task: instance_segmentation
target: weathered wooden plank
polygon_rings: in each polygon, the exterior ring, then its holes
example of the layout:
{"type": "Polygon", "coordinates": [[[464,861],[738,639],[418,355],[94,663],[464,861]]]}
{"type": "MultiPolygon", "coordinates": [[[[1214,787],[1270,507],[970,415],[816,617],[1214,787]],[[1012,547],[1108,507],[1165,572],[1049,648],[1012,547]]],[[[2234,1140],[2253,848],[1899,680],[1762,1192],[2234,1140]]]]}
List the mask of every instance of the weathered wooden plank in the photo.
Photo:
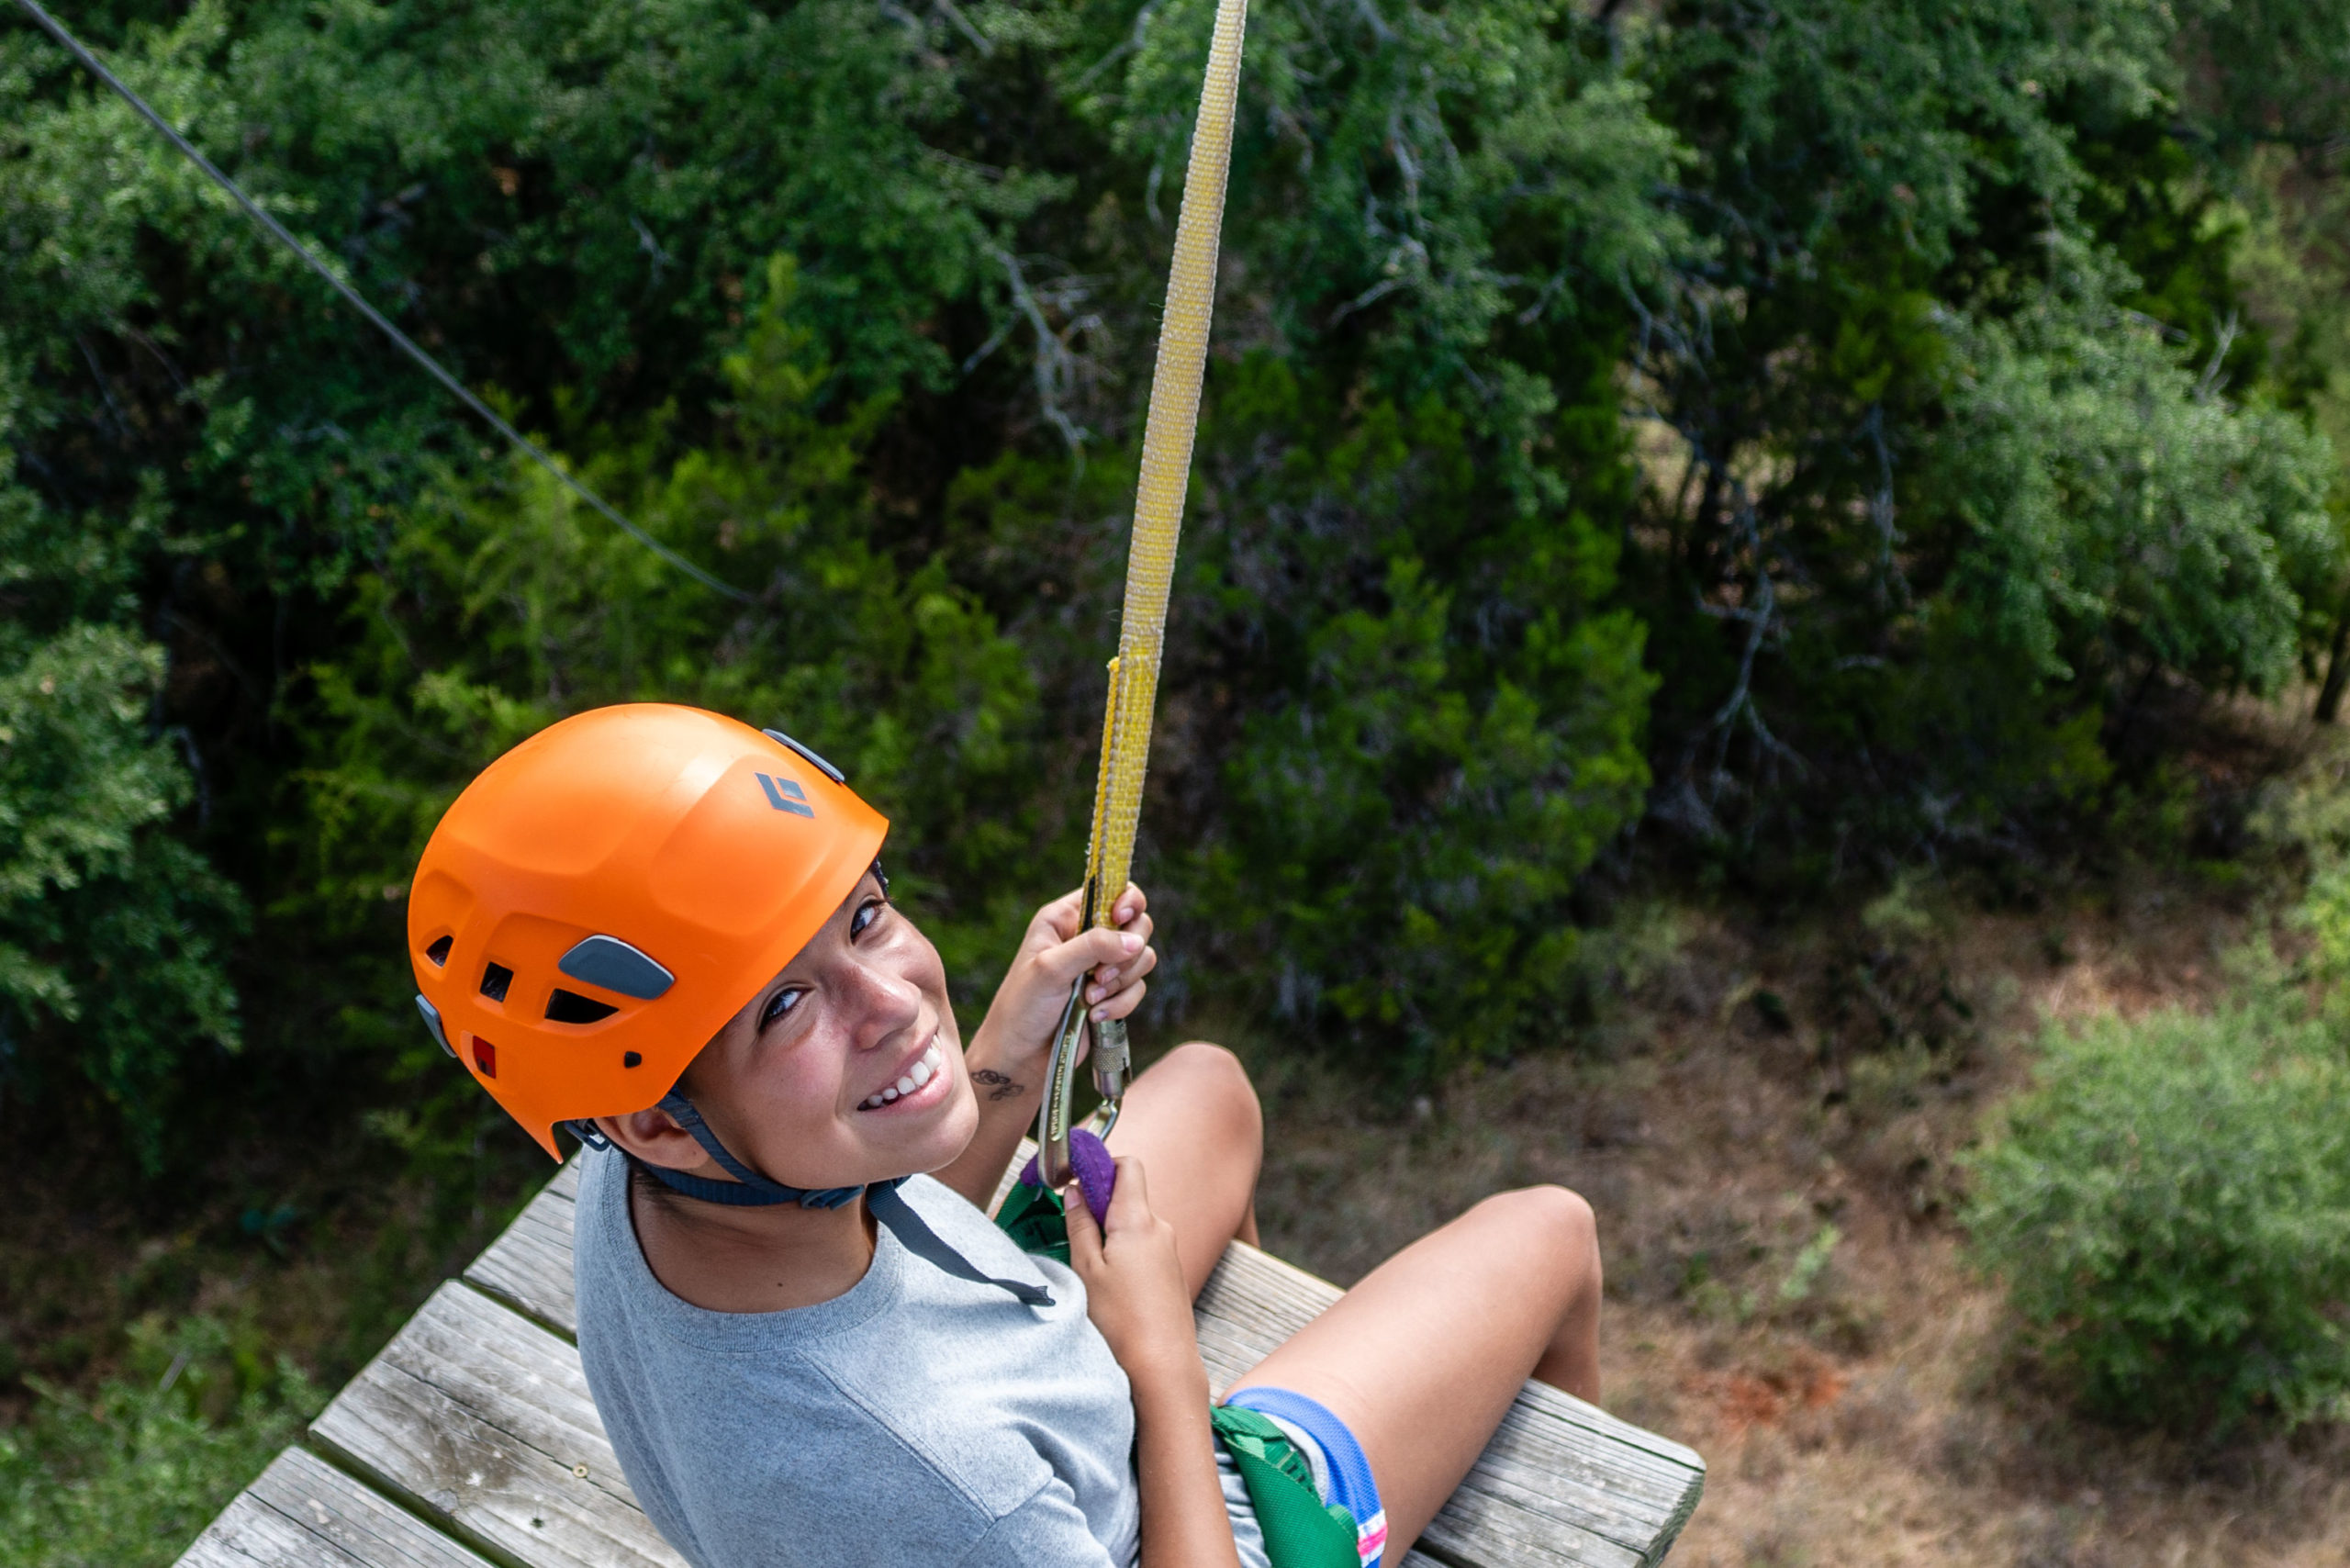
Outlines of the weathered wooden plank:
{"type": "Polygon", "coordinates": [[[568,1338],[576,1338],[576,1319],[572,1267],[572,1243],[575,1204],[581,1171],[576,1156],[464,1271],[464,1279],[530,1317],[568,1338]]]}
{"type": "Polygon", "coordinates": [[[252,1499],[250,1494],[240,1494],[178,1560],[177,1568],[365,1568],[365,1563],[252,1499]]]}
{"type": "MultiPolygon", "coordinates": [[[[1547,1568],[1553,1564],[1624,1568],[1661,1562],[1703,1495],[1704,1462],[1692,1450],[1541,1383],[1528,1383],[1476,1467],[1425,1537],[1427,1547],[1469,1568],[1547,1568]]],[[[1334,1285],[1255,1249],[1234,1244],[1194,1307],[1202,1356],[1218,1393],[1323,1311],[1340,1294],[1334,1285]]],[[[570,1272],[570,1225],[577,1174],[574,1166],[526,1210],[465,1277],[565,1335],[576,1333],[570,1272]]],[[[1031,1151],[1024,1142],[1014,1169],[1031,1151]]]]}
{"type": "Polygon", "coordinates": [[[593,1406],[576,1351],[567,1341],[462,1284],[445,1284],[312,1425],[312,1439],[347,1465],[492,1555],[532,1568],[678,1568],[681,1560],[656,1534],[628,1489],[593,1406]]]}
{"type": "Polygon", "coordinates": [[[491,1568],[485,1560],[316,1456],[290,1448],[224,1510],[180,1559],[180,1568],[491,1568]]]}

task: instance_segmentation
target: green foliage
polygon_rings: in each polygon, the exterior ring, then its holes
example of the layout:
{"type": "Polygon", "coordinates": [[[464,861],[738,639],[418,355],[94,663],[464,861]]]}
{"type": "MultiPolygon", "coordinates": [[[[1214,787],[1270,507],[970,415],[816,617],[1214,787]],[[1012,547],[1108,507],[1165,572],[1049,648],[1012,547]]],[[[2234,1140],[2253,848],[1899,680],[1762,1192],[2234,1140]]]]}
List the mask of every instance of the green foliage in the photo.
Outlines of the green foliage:
{"type": "Polygon", "coordinates": [[[0,1568],[161,1568],[173,1561],[208,1519],[289,1440],[323,1402],[297,1368],[266,1361],[257,1349],[215,1319],[193,1317],[167,1327],[149,1320],[135,1327],[129,1367],[85,1397],[35,1383],[40,1399],[28,1422],[0,1430],[0,1568]]]}
{"type": "MultiPolygon", "coordinates": [[[[1383,386],[1407,399],[1497,375],[1464,405],[1496,421],[1534,417],[1572,356],[1561,340],[1627,278],[1652,278],[1684,242],[1683,225],[1656,204],[1655,186],[1674,174],[1684,154],[1598,26],[1548,0],[1371,6],[1325,1],[1253,12],[1244,82],[1243,142],[1236,149],[1229,243],[1261,272],[1275,321],[1305,357],[1330,347],[1367,360],[1383,386]]],[[[1113,143],[1144,151],[1171,175],[1181,167],[1214,0],[1185,0],[1149,12],[1116,97],[1080,101],[1081,110],[1109,113],[1113,143]]],[[[1125,32],[1132,6],[1096,6],[1125,32]]]]}
{"type": "MultiPolygon", "coordinates": [[[[2068,813],[2079,790],[2045,782],[2052,766],[2078,780],[2110,772],[2111,758],[2082,755],[2080,721],[2102,752],[2154,693],[2275,689],[2308,645],[2311,599],[2332,599],[2350,554],[2325,507],[2336,457],[2263,394],[2269,328],[2244,331],[2231,250],[2244,226],[2224,195],[2236,155],[2196,129],[2216,107],[2190,93],[2182,13],[2111,0],[2048,7],[2013,0],[1802,0],[1764,9],[1694,0],[1666,7],[1650,70],[1660,108],[1698,154],[1689,207],[1707,255],[1642,295],[1645,409],[1671,433],[1654,506],[1668,547],[1630,560],[1664,676],[1658,721],[1668,819],[1763,864],[1829,874],[1812,843],[1900,856],[1913,846],[2024,846],[2068,813]]],[[[2261,30],[2212,10],[2195,24],[2232,29],[2231,69],[2253,74],[2261,30]]]]}
{"type": "Polygon", "coordinates": [[[360,580],[347,655],[312,670],[319,734],[332,742],[300,777],[305,814],[286,836],[305,863],[286,909],[319,930],[363,937],[377,932],[442,809],[486,762],[565,713],[606,702],[655,700],[689,702],[784,728],[835,760],[893,821],[888,863],[943,946],[966,993],[975,992],[974,965],[998,962],[1025,916],[1013,871],[1032,844],[1025,769],[1035,713],[1034,681],[1020,653],[934,563],[905,569],[873,547],[869,496],[853,476],[890,399],[876,395],[823,418],[819,404],[836,375],[805,326],[796,268],[782,260],[770,264],[740,348],[722,362],[729,393],[713,445],[677,451],[663,417],[634,439],[612,438],[588,476],[666,541],[706,556],[730,579],[762,588],[748,610],[710,593],[604,523],[535,466],[516,460],[502,476],[438,488],[403,520],[382,567],[360,580]]]}
{"type": "MultiPolygon", "coordinates": [[[[1301,0],[1252,17],[1217,319],[1141,865],[1183,924],[1159,993],[1309,1024],[1410,1073],[1541,1036],[1578,960],[1577,880],[1642,811],[1753,868],[1818,879],[1961,846],[2004,854],[2136,791],[2164,765],[2116,748],[2149,690],[2274,689],[2336,630],[2350,563],[2328,505],[2334,289],[2313,262],[2340,206],[2262,207],[2246,172],[2297,159],[2260,190],[2330,190],[2331,168],[2241,84],[2270,73],[2323,96],[2326,27],[2267,9],[2101,0],[1683,0],[1657,8],[1521,0],[1301,0]]],[[[87,662],[74,753],[144,781],[91,822],[126,846],[5,909],[21,1092],[50,1081],[70,1007],[119,1033],[87,1062],[160,1159],[174,1083],[272,1113],[336,1100],[419,1150],[464,1148],[400,1000],[398,891],[431,819],[474,768],[535,726],[595,701],[665,696],[783,723],[842,759],[894,816],[893,863],[973,998],[1020,911],[1073,876],[1141,410],[1210,0],[1025,0],[975,8],[502,0],[379,6],[216,0],[81,18],[129,76],[368,293],[680,553],[754,596],[747,609],[711,597],[500,453],[32,29],[0,27],[0,375],[16,465],[6,557],[26,607],[5,656],[87,662]],[[227,958],[241,963],[246,1056],[228,1069],[227,958]]]]}
{"type": "Polygon", "coordinates": [[[2340,544],[2323,503],[2333,457],[2325,441],[2288,416],[2222,405],[2154,332],[2119,315],[2094,284],[2070,281],[2011,321],[1964,329],[1951,431],[1938,444],[1935,487],[1968,528],[1952,591],[1984,636],[2021,655],[2041,678],[2056,683],[2096,673],[2092,689],[2161,668],[2220,688],[2273,691],[2290,671],[2299,649],[2300,592],[2320,586],[2338,564],[2340,544]]]}
{"type": "Polygon", "coordinates": [[[240,908],[235,895],[199,856],[159,828],[191,790],[185,767],[143,722],[161,673],[161,653],[112,628],[82,623],[29,648],[0,673],[0,825],[9,846],[0,872],[0,1022],[12,1036],[6,1070],[28,1076],[70,1070],[122,1109],[140,1158],[151,1168],[159,1159],[162,1086],[183,1054],[207,1045],[233,1049],[238,1042],[235,999],[220,966],[215,935],[240,908]]]}
{"type": "Polygon", "coordinates": [[[1386,1062],[1419,1074],[1555,1037],[1580,966],[1570,894],[1602,846],[1637,815],[1647,781],[1642,734],[1649,690],[1637,621],[1598,610],[1612,588],[1616,549],[1580,515],[1531,515],[1512,526],[1504,485],[1478,468],[1462,421],[1432,398],[1406,415],[1389,403],[1342,414],[1264,357],[1226,379],[1203,434],[1214,478],[1190,581],[1210,648],[1254,633],[1281,656],[1192,678],[1261,681],[1216,778],[1218,811],[1197,813],[1208,851],[1185,876],[1212,930],[1225,934],[1227,969],[1269,991],[1285,1018],[1336,1025],[1386,1062]],[[1318,512],[1320,528],[1281,533],[1240,522],[1287,512],[1318,512]],[[1257,460],[1268,447],[1286,454],[1278,466],[1257,460]]]}
{"type": "Polygon", "coordinates": [[[197,852],[169,831],[170,819],[195,793],[195,781],[173,738],[157,734],[151,718],[165,670],[162,651],[117,623],[131,607],[121,541],[102,526],[61,527],[14,478],[0,456],[0,1096],[21,1098],[57,1080],[92,1089],[120,1113],[134,1157],[151,1172],[160,1166],[169,1088],[186,1057],[239,1046],[238,1003],[224,968],[224,946],[242,921],[242,901],[197,852]]]}
{"type": "Polygon", "coordinates": [[[2305,1020],[2272,988],[2255,985],[2248,999],[2208,1017],[2165,1010],[2132,1022],[2107,1016],[2076,1030],[2052,1026],[2033,1088],[2009,1105],[1995,1140],[1974,1159],[1965,1222],[1979,1262],[2005,1279],[2028,1335],[2092,1410],[2109,1417],[2217,1436],[2250,1416],[2297,1421],[2350,1413],[2350,1069],[2332,1031],[2305,1020]]]}
{"type": "Polygon", "coordinates": [[[1321,628],[1308,652],[1308,689],[1297,703],[1253,722],[1226,771],[1235,823],[1211,906],[1224,928],[1247,931],[1261,918],[1287,1013],[1311,1019],[1318,999],[1371,1039],[1394,1042],[1420,1071],[1554,1037],[1575,974],[1576,937],[1567,897],[1603,844],[1637,812],[1647,775],[1638,734],[1646,688],[1636,630],[1603,617],[1563,637],[1534,635],[1528,659],[1555,683],[1582,683],[1582,700],[1564,713],[1546,713],[1537,695],[1501,678],[1480,703],[1460,689],[1444,638],[1447,603],[1425,586],[1416,562],[1400,561],[1392,569],[1387,614],[1350,611],[1321,628]]]}

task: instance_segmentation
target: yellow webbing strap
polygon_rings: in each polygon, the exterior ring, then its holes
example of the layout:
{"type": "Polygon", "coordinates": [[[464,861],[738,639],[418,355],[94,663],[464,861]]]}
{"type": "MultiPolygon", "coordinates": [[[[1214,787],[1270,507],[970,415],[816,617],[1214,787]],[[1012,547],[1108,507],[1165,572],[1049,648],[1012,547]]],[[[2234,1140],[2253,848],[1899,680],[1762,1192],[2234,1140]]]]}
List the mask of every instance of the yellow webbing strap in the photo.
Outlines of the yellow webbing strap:
{"type": "MultiPolygon", "coordinates": [[[[1247,10],[1246,0],[1219,0],[1186,175],[1141,459],[1118,654],[1111,662],[1101,762],[1088,852],[1085,918],[1095,926],[1113,924],[1115,902],[1129,878],[1147,768],[1157,681],[1208,343],[1247,10]]],[[[1052,1052],[1037,1132],[1041,1173],[1046,1187],[1058,1189],[1069,1176],[1069,1106],[1077,1062],[1087,1031],[1082,977],[1072,987],[1052,1052]]],[[[1104,1100],[1102,1133],[1114,1121],[1129,1067],[1124,1024],[1113,1021],[1098,1025],[1091,1056],[1095,1086],[1104,1100]]]]}
{"type": "Polygon", "coordinates": [[[1110,925],[1113,902],[1128,880],[1143,790],[1162,644],[1208,344],[1247,10],[1246,0],[1219,0],[1179,218],[1143,448],[1117,657],[1113,662],[1088,868],[1091,924],[1110,925]]]}

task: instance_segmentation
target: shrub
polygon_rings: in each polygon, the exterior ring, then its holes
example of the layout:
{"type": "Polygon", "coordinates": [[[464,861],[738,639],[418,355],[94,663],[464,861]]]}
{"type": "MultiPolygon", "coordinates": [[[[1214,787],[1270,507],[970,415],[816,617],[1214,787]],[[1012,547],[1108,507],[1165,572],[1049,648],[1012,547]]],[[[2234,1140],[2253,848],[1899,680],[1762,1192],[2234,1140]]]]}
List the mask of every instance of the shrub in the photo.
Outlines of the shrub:
{"type": "Polygon", "coordinates": [[[1213,985],[1282,1023],[1346,1045],[1352,1059],[1405,1081],[1559,1039],[1584,965],[1573,890],[1601,850],[1639,815],[1650,777],[1643,750],[1650,694],[1642,625],[1608,603],[1617,585],[1617,543],[1571,504],[1515,504],[1472,442],[1468,416],[1438,399],[1351,405],[1260,353],[1223,377],[1203,431],[1203,483],[1170,689],[1225,692],[1220,730],[1169,709],[1177,810],[1155,825],[1202,848],[1166,877],[1214,943],[1213,985]],[[1257,454],[1274,448],[1292,454],[1276,465],[1257,454]]]}
{"type": "Polygon", "coordinates": [[[0,1568],[159,1568],[173,1562],[216,1512],[291,1439],[320,1401],[304,1376],[286,1363],[270,1364],[216,1320],[198,1316],[168,1328],[151,1323],[134,1328],[129,1375],[111,1380],[88,1399],[37,1385],[44,1397],[26,1424],[0,1429],[0,1568]]]}
{"type": "Polygon", "coordinates": [[[220,951],[242,918],[241,900],[198,853],[163,829],[195,789],[188,769],[148,718],[163,670],[163,652],[116,627],[79,622],[28,648],[13,629],[0,631],[0,1096],[29,1096],[79,1076],[118,1111],[129,1151],[151,1174],[160,1165],[169,1094],[185,1058],[208,1049],[234,1050],[240,1041],[235,1002],[220,951]]]}
{"type": "Polygon", "coordinates": [[[1994,1141],[1972,1160],[1975,1190],[1964,1215],[1978,1262],[2006,1281],[2029,1339],[2096,1415],[2217,1435],[2248,1417],[2269,1416],[2288,1424],[2350,1409],[2350,1072],[2322,1025],[2295,1017],[2277,988],[2255,987],[2255,1001],[2206,1017],[2170,1010],[2135,1021],[2104,1018],[2077,1030],[2050,1029],[2036,1085],[2012,1103],[1994,1141]]]}
{"type": "Polygon", "coordinates": [[[1313,642],[1311,697],[1253,723],[1225,773],[1232,804],[1230,847],[1212,860],[1206,902],[1224,929],[1261,931],[1278,1012],[1309,1019],[1326,1007],[1330,1022],[1380,1050],[1383,1065],[1418,1075],[1555,1038],[1577,969],[1580,933],[1567,905],[1573,886],[1606,839],[1636,813],[1647,775],[1637,747],[1646,693],[1638,627],[1626,617],[1594,617],[1549,654],[1583,684],[1572,702],[1547,714],[1537,695],[1503,678],[1482,705],[1449,682],[1443,602],[1406,562],[1391,575],[1392,613],[1352,612],[1335,619],[1313,642]]]}

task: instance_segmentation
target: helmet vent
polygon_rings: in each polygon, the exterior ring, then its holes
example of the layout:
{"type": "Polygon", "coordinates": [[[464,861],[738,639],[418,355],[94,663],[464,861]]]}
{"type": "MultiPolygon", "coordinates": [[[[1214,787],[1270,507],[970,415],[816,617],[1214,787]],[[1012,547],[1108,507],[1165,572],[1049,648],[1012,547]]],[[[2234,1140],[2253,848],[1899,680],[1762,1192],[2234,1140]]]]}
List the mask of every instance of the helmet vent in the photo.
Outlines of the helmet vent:
{"type": "Polygon", "coordinates": [[[476,1064],[483,1076],[494,1079],[497,1075],[496,1047],[489,1042],[476,1037],[473,1042],[472,1049],[476,1064]]]}
{"type": "Polygon", "coordinates": [[[486,968],[480,986],[480,994],[491,1001],[502,1002],[506,1000],[514,972],[507,967],[490,962],[486,968]]]}
{"type": "Polygon", "coordinates": [[[453,935],[444,934],[428,946],[425,950],[425,956],[436,966],[445,967],[453,943],[453,935]]]}
{"type": "Polygon", "coordinates": [[[661,997],[674,982],[673,974],[649,956],[627,943],[610,935],[599,935],[586,938],[568,950],[557,962],[557,969],[564,975],[625,996],[648,1001],[661,997]]]}
{"type": "Polygon", "coordinates": [[[558,988],[553,991],[548,1001],[544,1015],[548,1021],[572,1025],[587,1025],[598,1023],[619,1011],[614,1005],[596,1001],[567,990],[558,988]]]}

